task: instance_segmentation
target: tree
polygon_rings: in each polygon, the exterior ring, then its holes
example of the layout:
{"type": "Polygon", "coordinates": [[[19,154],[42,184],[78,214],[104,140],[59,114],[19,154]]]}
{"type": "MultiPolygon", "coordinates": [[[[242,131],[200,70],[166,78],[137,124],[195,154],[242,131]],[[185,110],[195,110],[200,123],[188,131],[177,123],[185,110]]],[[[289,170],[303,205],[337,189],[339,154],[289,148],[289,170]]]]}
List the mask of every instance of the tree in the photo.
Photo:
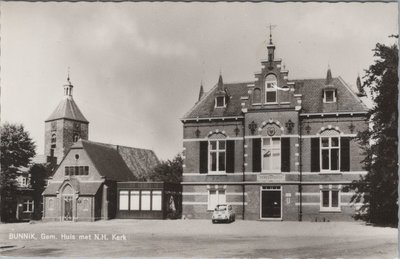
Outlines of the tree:
{"type": "Polygon", "coordinates": [[[388,46],[378,43],[373,51],[376,59],[374,64],[370,66],[365,75],[366,80],[363,85],[370,93],[375,105],[369,112],[367,116],[370,126],[367,130],[359,133],[358,139],[364,148],[366,157],[363,162],[368,174],[353,183],[350,187],[355,190],[356,194],[352,197],[352,201],[359,202],[363,202],[363,205],[355,216],[356,219],[361,219],[374,224],[393,225],[397,226],[398,198],[397,192],[398,180],[398,137],[397,133],[398,121],[398,111],[397,107],[398,101],[398,50],[397,45],[388,46]]]}
{"type": "Polygon", "coordinates": [[[149,175],[149,179],[153,181],[161,181],[166,182],[175,183],[179,184],[182,180],[183,166],[183,160],[180,154],[179,154],[175,156],[173,160],[162,161],[160,164],[155,167],[149,175]]]}
{"type": "Polygon", "coordinates": [[[30,160],[35,154],[35,145],[28,133],[21,124],[13,124],[5,123],[0,128],[1,132],[0,153],[1,174],[0,175],[0,197],[1,221],[7,221],[14,218],[13,213],[14,213],[15,199],[17,189],[16,176],[20,167],[28,167],[30,160]]]}
{"type": "MultiPolygon", "coordinates": [[[[153,169],[149,175],[149,180],[156,181],[161,181],[169,183],[179,184],[182,180],[183,166],[183,160],[181,154],[177,154],[172,160],[163,161],[153,169]]],[[[182,196],[180,192],[168,192],[165,197],[167,204],[166,213],[167,218],[176,219],[181,217],[182,209],[182,196]]]]}

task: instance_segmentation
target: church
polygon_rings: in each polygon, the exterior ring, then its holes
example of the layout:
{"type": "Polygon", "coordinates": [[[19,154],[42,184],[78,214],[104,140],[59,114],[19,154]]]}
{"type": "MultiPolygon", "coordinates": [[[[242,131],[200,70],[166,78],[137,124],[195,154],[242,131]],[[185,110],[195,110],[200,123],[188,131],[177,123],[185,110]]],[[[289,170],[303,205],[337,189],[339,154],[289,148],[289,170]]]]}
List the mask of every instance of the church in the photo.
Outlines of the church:
{"type": "Polygon", "coordinates": [[[353,181],[364,175],[362,150],[355,138],[358,132],[362,131],[368,127],[366,117],[368,109],[361,99],[365,96],[362,89],[360,79],[357,79],[358,93],[354,90],[340,77],[333,77],[331,69],[321,78],[301,79],[289,79],[289,71],[282,66],[282,60],[275,57],[275,46],[270,35],[266,56],[261,62],[261,70],[254,75],[255,79],[239,83],[225,83],[221,74],[217,83],[206,93],[201,84],[198,102],[182,117],[183,129],[184,167],[182,184],[183,192],[183,216],[190,219],[210,219],[216,204],[231,204],[238,218],[249,220],[266,220],[341,221],[350,220],[360,204],[349,202],[353,193],[346,188],[353,181]]]}
{"type": "Polygon", "coordinates": [[[154,166],[159,165],[159,160],[152,150],[142,149],[101,143],[89,141],[89,122],[84,116],[73,99],[73,87],[68,76],[67,82],[64,86],[64,97],[51,115],[45,122],[45,153],[48,162],[54,162],[57,166],[43,194],[43,221],[92,221],[100,219],[110,219],[120,215],[125,218],[143,216],[150,217],[154,215],[163,218],[164,214],[161,213],[165,207],[164,204],[167,199],[163,196],[169,185],[142,182],[139,189],[136,181],[145,179],[154,166]],[[132,193],[130,197],[125,197],[125,193],[132,193]],[[135,194],[135,202],[131,196],[135,194]]]}

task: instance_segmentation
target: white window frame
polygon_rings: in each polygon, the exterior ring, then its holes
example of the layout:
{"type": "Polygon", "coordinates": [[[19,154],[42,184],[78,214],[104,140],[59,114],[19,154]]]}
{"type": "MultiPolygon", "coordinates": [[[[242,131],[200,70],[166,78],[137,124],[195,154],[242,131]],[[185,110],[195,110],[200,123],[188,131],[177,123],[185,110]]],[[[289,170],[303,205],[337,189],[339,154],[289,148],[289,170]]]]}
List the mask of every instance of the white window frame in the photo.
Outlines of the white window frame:
{"type": "Polygon", "coordinates": [[[320,211],[323,212],[340,212],[341,210],[341,190],[340,186],[335,188],[334,188],[331,186],[328,187],[330,188],[320,188],[320,211]],[[338,195],[338,206],[336,207],[332,207],[332,193],[333,191],[337,191],[338,195]],[[323,191],[328,191],[329,195],[329,205],[328,207],[324,207],[323,204],[323,191]]]}
{"type": "Polygon", "coordinates": [[[208,173],[211,174],[226,174],[226,148],[227,142],[226,144],[226,139],[210,139],[208,142],[208,173]],[[220,162],[219,157],[219,153],[222,153],[220,152],[224,152],[224,156],[225,170],[219,171],[219,166],[220,162]],[[216,153],[216,171],[212,171],[212,158],[211,154],[213,153],[216,153]],[[214,150],[211,149],[211,142],[216,142],[216,149],[214,150]],[[220,143],[218,142],[223,142],[225,143],[225,147],[224,149],[220,149],[220,143]]]}
{"type": "Polygon", "coordinates": [[[336,103],[337,98],[336,95],[336,91],[333,89],[328,89],[324,90],[324,95],[323,102],[326,103],[336,103]],[[332,92],[333,96],[333,100],[332,101],[328,101],[326,97],[327,97],[327,92],[332,92]]]}
{"type": "Polygon", "coordinates": [[[207,206],[207,210],[212,211],[215,209],[216,205],[223,204],[227,204],[226,199],[226,190],[224,189],[209,189],[208,192],[207,206]],[[212,204],[211,199],[211,191],[215,191],[215,193],[217,197],[217,202],[216,204],[212,204]]]}
{"type": "Polygon", "coordinates": [[[34,211],[34,200],[24,200],[23,205],[23,212],[26,213],[33,213],[34,211]],[[25,208],[26,205],[26,210],[25,208]]]}
{"type": "Polygon", "coordinates": [[[129,209],[129,190],[120,190],[118,194],[118,209],[121,211],[128,211],[129,209]],[[126,197],[126,201],[125,199],[121,200],[121,196],[126,197]],[[120,195],[123,193],[124,193],[124,195],[120,195]],[[121,206],[122,205],[124,206],[121,206]]]}
{"type": "MultiPolygon", "coordinates": [[[[262,137],[261,150],[261,172],[264,173],[279,173],[281,172],[281,168],[282,150],[282,144],[281,137],[262,137]],[[264,170],[264,151],[267,150],[263,147],[265,147],[264,143],[264,139],[269,139],[270,141],[269,150],[277,150],[277,148],[271,144],[274,142],[271,140],[275,139],[279,139],[279,163],[278,161],[279,168],[277,169],[272,169],[264,170]]],[[[272,156],[272,153],[271,154],[272,156]]]]}
{"type": "Polygon", "coordinates": [[[278,102],[277,80],[277,79],[276,75],[272,74],[270,74],[266,76],[265,81],[265,104],[277,104],[278,102]],[[270,92],[275,92],[275,101],[273,102],[268,102],[267,99],[267,93],[269,93],[270,92]],[[267,77],[271,75],[275,77],[274,80],[267,80],[267,77]],[[268,84],[275,84],[275,87],[269,88],[268,89],[268,84]]]}
{"type": "Polygon", "coordinates": [[[226,107],[226,100],[225,96],[218,96],[216,97],[215,98],[215,108],[222,108],[226,107]],[[223,98],[223,106],[218,106],[218,104],[217,99],[219,98],[223,98]]]}
{"type": "Polygon", "coordinates": [[[334,135],[332,136],[321,136],[320,139],[320,172],[323,173],[340,172],[341,154],[341,150],[340,141],[341,143],[340,135],[334,135]],[[331,157],[332,148],[333,149],[337,149],[338,151],[338,169],[334,170],[331,169],[332,162],[331,157]],[[323,150],[328,150],[329,166],[329,168],[327,169],[323,169],[323,154],[322,156],[323,150]],[[337,138],[338,140],[338,146],[332,146],[332,138],[337,138]],[[327,147],[323,147],[322,140],[322,139],[327,138],[328,140],[328,145],[327,147]]]}

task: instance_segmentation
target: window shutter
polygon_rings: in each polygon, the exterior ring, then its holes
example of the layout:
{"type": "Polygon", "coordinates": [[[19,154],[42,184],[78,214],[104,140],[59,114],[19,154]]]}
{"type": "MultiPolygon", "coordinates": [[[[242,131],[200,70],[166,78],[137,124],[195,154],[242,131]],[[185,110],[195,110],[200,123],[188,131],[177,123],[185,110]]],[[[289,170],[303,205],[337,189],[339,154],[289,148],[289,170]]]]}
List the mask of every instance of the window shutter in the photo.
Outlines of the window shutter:
{"type": "Polygon", "coordinates": [[[340,151],[340,158],[341,162],[340,169],[342,171],[350,171],[350,138],[348,137],[342,137],[340,141],[341,150],[340,151]]]}
{"type": "Polygon", "coordinates": [[[252,153],[253,159],[253,172],[261,172],[261,139],[253,139],[252,143],[253,147],[252,153]]]}
{"type": "Polygon", "coordinates": [[[233,140],[227,140],[226,143],[227,147],[226,145],[226,172],[229,173],[234,173],[235,167],[235,141],[233,140]]]}
{"type": "Polygon", "coordinates": [[[204,174],[208,172],[208,141],[201,141],[200,144],[200,160],[200,170],[199,170],[201,174],[204,174]]]}
{"type": "Polygon", "coordinates": [[[311,138],[311,172],[319,172],[320,170],[320,139],[318,138],[311,138]]]}
{"type": "Polygon", "coordinates": [[[281,138],[281,171],[284,172],[290,172],[290,138],[281,138]]]}

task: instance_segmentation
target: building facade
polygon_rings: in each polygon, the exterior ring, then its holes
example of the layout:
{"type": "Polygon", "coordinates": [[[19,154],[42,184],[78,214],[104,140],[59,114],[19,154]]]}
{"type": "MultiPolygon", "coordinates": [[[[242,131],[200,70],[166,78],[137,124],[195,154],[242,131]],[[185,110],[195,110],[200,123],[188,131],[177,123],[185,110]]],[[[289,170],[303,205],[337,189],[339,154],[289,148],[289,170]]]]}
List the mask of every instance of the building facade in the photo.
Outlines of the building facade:
{"type": "MultiPolygon", "coordinates": [[[[47,161],[56,165],[54,172],[47,182],[47,186],[43,193],[43,221],[92,221],[100,219],[109,219],[115,217],[118,209],[119,191],[117,187],[117,183],[134,181],[146,179],[151,170],[160,162],[152,150],[150,150],[88,141],[88,129],[89,121],[85,118],[73,99],[72,94],[73,87],[68,76],[67,82],[64,86],[64,97],[55,110],[45,122],[45,154],[47,161]]],[[[27,204],[27,209],[32,210],[33,205],[27,204]]]]}
{"type": "Polygon", "coordinates": [[[287,70],[283,68],[281,59],[275,59],[275,46],[270,39],[268,46],[267,60],[261,60],[261,71],[256,73],[254,81],[228,84],[224,83],[221,74],[216,85],[205,94],[201,85],[199,100],[182,118],[183,131],[184,164],[183,183],[183,216],[187,218],[201,218],[210,219],[216,204],[227,203],[233,205],[237,218],[253,220],[308,220],[315,221],[350,220],[358,205],[349,203],[353,193],[346,191],[346,186],[365,173],[362,166],[362,149],[355,140],[357,132],[364,130],[367,126],[366,118],[367,108],[360,99],[361,93],[356,93],[339,77],[333,77],[329,68],[325,78],[294,80],[289,79],[287,70]]]}
{"type": "Polygon", "coordinates": [[[70,81],[69,76],[67,82],[64,86],[64,97],[53,112],[45,122],[45,141],[44,152],[48,162],[52,162],[55,164],[59,164],[72,145],[80,139],[88,140],[89,134],[88,130],[89,126],[89,122],[83,115],[73,98],[73,86],[70,81]]]}
{"type": "Polygon", "coordinates": [[[70,149],[59,165],[54,174],[48,181],[48,185],[43,194],[43,205],[44,209],[43,220],[48,221],[94,221],[100,219],[109,219],[116,217],[118,196],[117,189],[117,183],[137,180],[142,175],[148,174],[151,169],[160,162],[153,151],[149,150],[101,143],[84,140],[78,140],[70,149]]]}

